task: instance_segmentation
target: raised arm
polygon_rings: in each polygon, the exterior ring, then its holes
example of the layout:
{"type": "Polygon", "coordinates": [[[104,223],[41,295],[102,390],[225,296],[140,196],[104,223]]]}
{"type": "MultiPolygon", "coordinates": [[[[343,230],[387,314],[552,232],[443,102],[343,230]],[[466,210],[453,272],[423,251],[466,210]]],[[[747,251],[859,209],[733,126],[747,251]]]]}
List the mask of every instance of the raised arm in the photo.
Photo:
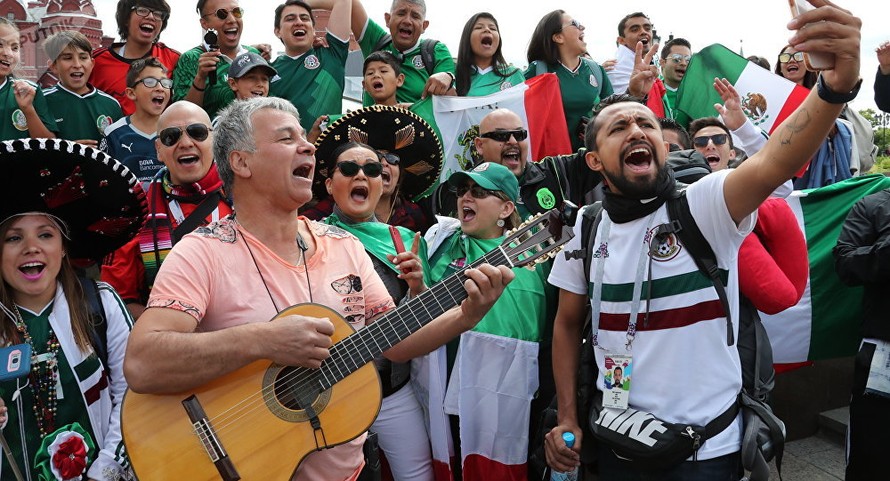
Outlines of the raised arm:
{"type": "MultiPolygon", "coordinates": [[[[353,0],[333,0],[333,5],[327,29],[333,36],[343,40],[348,40],[349,36],[353,29],[352,20],[353,0]]],[[[361,4],[356,0],[355,3],[361,4]]],[[[358,38],[358,33],[355,37],[358,38]]]]}
{"type": "MultiPolygon", "coordinates": [[[[817,87],[794,112],[778,128],[762,150],[747,160],[727,176],[724,186],[724,196],[730,215],[738,223],[751,213],[780,185],[792,177],[810,159],[826,136],[845,103],[830,103],[820,98],[817,87]]],[[[853,91],[859,81],[861,20],[850,13],[825,0],[808,0],[817,8],[801,15],[788,24],[788,28],[794,30],[799,29],[788,42],[799,52],[833,52],[836,58],[834,69],[822,72],[824,85],[837,94],[845,94],[853,91]]]]}
{"type": "Polygon", "coordinates": [[[363,5],[360,0],[308,0],[307,3],[314,9],[322,9],[332,11],[328,28],[330,32],[339,38],[344,38],[348,37],[348,32],[342,37],[333,29],[335,23],[345,25],[349,22],[351,30],[357,41],[360,40],[361,35],[368,21],[368,15],[363,5]],[[343,7],[345,18],[342,20],[335,20],[338,6],[343,7]]]}

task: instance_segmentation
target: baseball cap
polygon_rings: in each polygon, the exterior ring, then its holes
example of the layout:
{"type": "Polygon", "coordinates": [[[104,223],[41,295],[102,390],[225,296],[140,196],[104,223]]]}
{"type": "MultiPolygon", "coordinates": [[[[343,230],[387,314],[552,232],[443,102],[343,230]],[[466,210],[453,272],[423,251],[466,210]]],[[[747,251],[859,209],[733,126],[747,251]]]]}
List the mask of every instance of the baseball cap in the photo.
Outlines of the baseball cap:
{"type": "Polygon", "coordinates": [[[246,52],[236,57],[229,68],[228,77],[237,79],[248,73],[251,70],[255,68],[263,68],[270,78],[277,76],[277,71],[272,67],[268,63],[264,58],[257,54],[252,52],[246,52]]]}
{"type": "Polygon", "coordinates": [[[502,165],[490,162],[485,162],[480,164],[470,171],[463,172],[463,171],[454,172],[448,179],[449,184],[455,187],[460,186],[465,183],[470,179],[483,188],[493,191],[502,191],[513,203],[517,202],[519,191],[518,181],[513,173],[506,167],[502,165]]]}

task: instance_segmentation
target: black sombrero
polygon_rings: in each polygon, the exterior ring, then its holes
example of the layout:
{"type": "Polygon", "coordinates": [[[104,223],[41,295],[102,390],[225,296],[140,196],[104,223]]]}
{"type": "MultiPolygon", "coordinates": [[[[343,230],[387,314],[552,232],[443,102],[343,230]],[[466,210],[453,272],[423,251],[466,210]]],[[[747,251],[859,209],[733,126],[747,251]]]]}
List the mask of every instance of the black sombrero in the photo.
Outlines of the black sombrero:
{"type": "Polygon", "coordinates": [[[314,182],[314,190],[317,197],[326,196],[324,182],[328,175],[333,159],[329,159],[330,154],[342,143],[353,141],[365,143],[376,149],[398,155],[400,159],[401,173],[401,191],[407,199],[416,200],[437,183],[442,166],[443,152],[440,140],[434,131],[426,121],[414,113],[404,108],[380,105],[373,105],[347,114],[334,122],[323,132],[316,142],[316,170],[314,182]]]}
{"type": "Polygon", "coordinates": [[[5,180],[0,181],[0,223],[18,214],[37,212],[51,214],[66,223],[70,242],[69,251],[72,258],[98,260],[131,240],[141,228],[147,213],[146,197],[136,177],[121,163],[99,150],[62,139],[26,139],[0,142],[0,169],[5,180]]]}

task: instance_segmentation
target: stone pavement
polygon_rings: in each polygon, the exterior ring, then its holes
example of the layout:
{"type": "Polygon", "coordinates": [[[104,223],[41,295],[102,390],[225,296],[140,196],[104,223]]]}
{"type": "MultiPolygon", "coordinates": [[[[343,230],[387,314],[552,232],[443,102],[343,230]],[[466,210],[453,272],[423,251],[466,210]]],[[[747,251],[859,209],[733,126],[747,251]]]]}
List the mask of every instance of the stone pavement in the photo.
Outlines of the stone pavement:
{"type": "MultiPolygon", "coordinates": [[[[844,447],[835,436],[827,437],[822,434],[817,435],[786,443],[782,465],[782,481],[842,481],[844,477],[844,447]]],[[[779,480],[774,462],[772,462],[770,480],[779,480]]]]}

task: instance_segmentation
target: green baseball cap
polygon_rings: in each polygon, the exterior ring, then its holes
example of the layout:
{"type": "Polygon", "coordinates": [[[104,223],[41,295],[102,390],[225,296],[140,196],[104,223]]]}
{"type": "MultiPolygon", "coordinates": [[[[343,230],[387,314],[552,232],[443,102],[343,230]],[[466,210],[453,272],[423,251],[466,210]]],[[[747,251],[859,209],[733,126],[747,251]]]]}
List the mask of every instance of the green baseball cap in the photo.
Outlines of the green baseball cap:
{"type": "Polygon", "coordinates": [[[448,179],[449,184],[455,187],[459,187],[467,182],[467,180],[472,180],[481,187],[491,191],[499,191],[504,193],[509,199],[515,203],[518,201],[519,189],[518,182],[514,174],[506,167],[502,165],[490,162],[485,162],[480,164],[470,171],[463,172],[463,171],[454,172],[448,179]]]}

